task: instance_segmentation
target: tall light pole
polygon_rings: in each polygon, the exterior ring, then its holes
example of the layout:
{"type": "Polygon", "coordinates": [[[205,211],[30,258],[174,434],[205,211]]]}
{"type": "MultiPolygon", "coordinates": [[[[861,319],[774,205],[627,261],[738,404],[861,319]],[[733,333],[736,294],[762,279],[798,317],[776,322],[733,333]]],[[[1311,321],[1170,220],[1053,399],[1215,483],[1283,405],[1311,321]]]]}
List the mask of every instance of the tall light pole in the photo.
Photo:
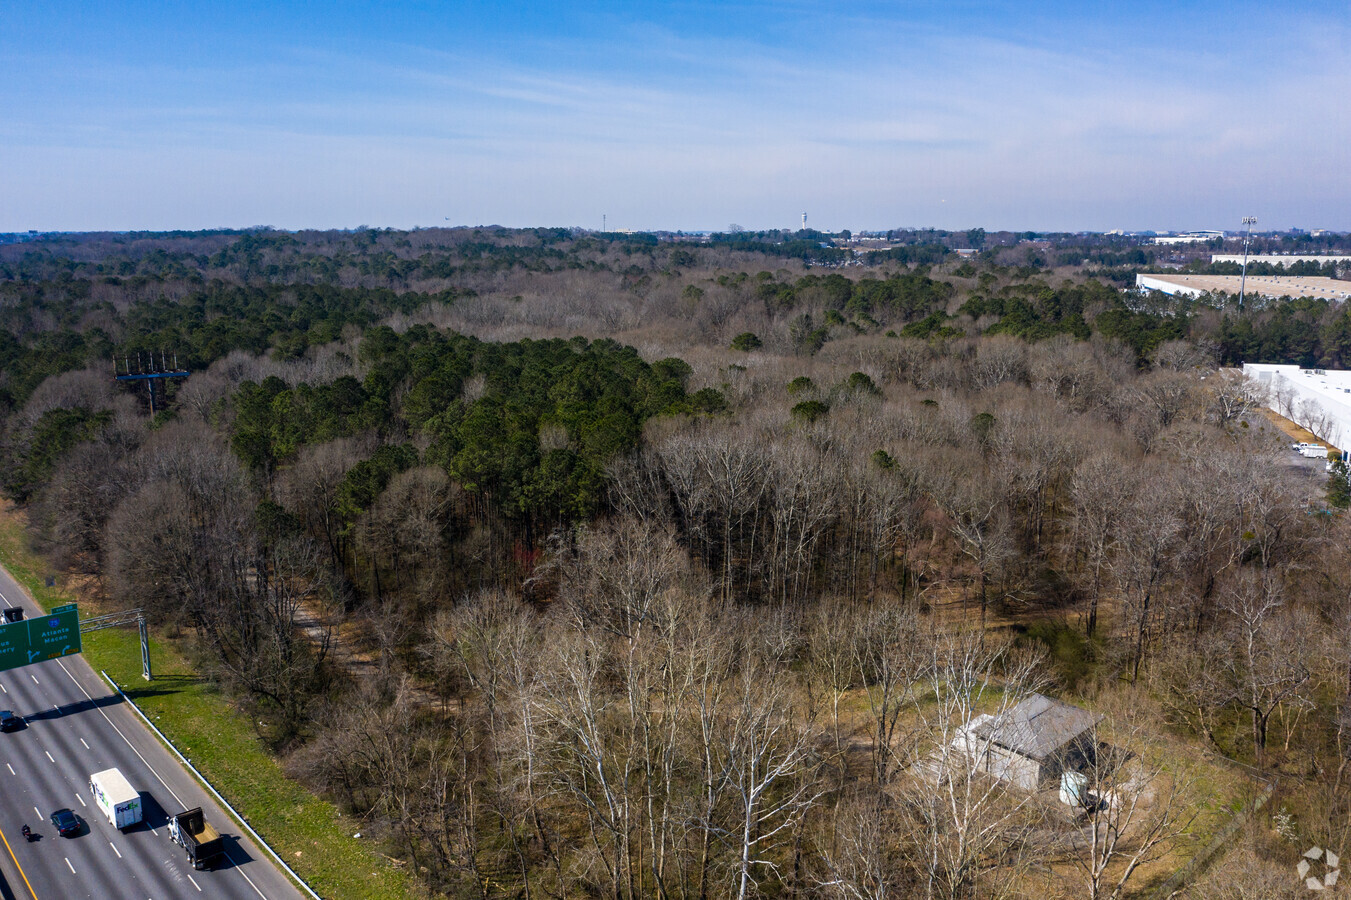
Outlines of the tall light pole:
{"type": "Polygon", "coordinates": [[[1244,243],[1244,255],[1242,267],[1239,304],[1239,313],[1243,311],[1245,291],[1246,275],[1246,269],[1248,254],[1249,241],[1252,225],[1256,224],[1257,220],[1255,216],[1242,217],[1242,224],[1246,227],[1244,243]]]}

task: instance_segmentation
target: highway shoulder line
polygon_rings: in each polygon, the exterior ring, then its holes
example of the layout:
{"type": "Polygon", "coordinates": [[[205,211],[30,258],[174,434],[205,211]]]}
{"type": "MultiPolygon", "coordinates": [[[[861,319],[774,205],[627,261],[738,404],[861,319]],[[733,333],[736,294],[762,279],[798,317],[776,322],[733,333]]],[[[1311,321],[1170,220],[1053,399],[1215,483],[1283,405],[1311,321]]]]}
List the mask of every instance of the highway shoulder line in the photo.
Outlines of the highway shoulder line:
{"type": "Polygon", "coordinates": [[[95,704],[92,697],[81,682],[67,669],[62,660],[55,660],[62,669],[85,695],[102,716],[144,764],[160,783],[174,798],[177,803],[182,807],[183,801],[159,773],[140,752],[102,708],[95,704]]]}
{"type": "MultiPolygon", "coordinates": [[[[186,804],[154,767],[141,753],[138,749],[112,720],[103,708],[94,703],[92,696],[81,682],[65,665],[62,659],[54,660],[86,697],[129,747],[182,808],[186,808],[186,804]]],[[[263,900],[269,900],[266,896],[258,887],[244,870],[242,866],[227,852],[226,856],[231,860],[231,868],[240,874],[244,879],[263,900]]],[[[120,688],[114,681],[113,685],[117,692],[117,696],[127,703],[128,707],[147,724],[151,724],[145,718],[143,713],[124,695],[120,688]]],[[[169,743],[169,748],[175,753],[179,752],[169,743]]]]}
{"type": "Polygon", "coordinates": [[[33,900],[37,900],[37,896],[16,857],[2,829],[0,829],[0,839],[4,844],[7,851],[16,868],[24,882],[33,900]]]}

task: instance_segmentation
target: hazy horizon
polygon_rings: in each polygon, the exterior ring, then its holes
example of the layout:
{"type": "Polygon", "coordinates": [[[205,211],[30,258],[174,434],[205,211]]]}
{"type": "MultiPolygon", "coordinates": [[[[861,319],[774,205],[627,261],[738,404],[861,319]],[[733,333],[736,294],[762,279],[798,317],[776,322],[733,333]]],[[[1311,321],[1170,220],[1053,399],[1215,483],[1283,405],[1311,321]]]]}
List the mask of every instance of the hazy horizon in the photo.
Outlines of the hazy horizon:
{"type": "Polygon", "coordinates": [[[805,209],[811,227],[829,231],[921,227],[1026,231],[1239,229],[1242,215],[1258,215],[1260,229],[1351,229],[1351,178],[1344,161],[1351,130],[1351,68],[1344,57],[1351,33],[1344,4],[1309,4],[1294,13],[1254,4],[1132,4],[1128,12],[1058,3],[1036,5],[858,3],[824,12],[807,3],[673,3],[635,13],[625,4],[339,3],[317,16],[309,4],[244,2],[222,10],[153,3],[102,3],[74,15],[49,8],[11,7],[0,58],[5,116],[0,127],[0,231],[121,231],[251,227],[310,228],[560,225],[635,230],[796,229],[805,209]]]}

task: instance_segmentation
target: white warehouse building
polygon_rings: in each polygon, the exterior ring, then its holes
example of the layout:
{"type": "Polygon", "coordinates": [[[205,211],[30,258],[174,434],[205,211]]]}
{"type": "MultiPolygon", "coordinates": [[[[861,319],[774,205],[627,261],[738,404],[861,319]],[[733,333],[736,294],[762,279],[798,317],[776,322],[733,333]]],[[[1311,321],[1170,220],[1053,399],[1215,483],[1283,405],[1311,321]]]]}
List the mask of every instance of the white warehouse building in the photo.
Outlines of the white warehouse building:
{"type": "Polygon", "coordinates": [[[1351,441],[1351,370],[1306,369],[1296,365],[1264,364],[1243,364],[1244,374],[1253,378],[1266,390],[1266,407],[1312,431],[1317,437],[1336,448],[1346,448],[1351,441]]]}
{"type": "MultiPolygon", "coordinates": [[[[1351,262],[1351,256],[1345,255],[1300,255],[1254,254],[1247,257],[1247,264],[1263,263],[1275,266],[1284,267],[1301,262],[1310,262],[1323,264],[1331,262],[1341,264],[1351,262]]],[[[1211,263],[1227,263],[1243,264],[1245,260],[1243,254],[1211,254],[1211,263]]]]}

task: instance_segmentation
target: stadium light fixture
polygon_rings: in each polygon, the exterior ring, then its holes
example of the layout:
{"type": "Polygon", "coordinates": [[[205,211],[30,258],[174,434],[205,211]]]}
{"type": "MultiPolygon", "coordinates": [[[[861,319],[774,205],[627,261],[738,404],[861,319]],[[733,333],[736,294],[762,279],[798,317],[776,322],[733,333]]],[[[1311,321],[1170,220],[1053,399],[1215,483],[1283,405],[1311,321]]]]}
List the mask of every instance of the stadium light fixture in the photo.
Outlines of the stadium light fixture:
{"type": "Polygon", "coordinates": [[[1246,216],[1242,218],[1242,223],[1246,228],[1244,242],[1244,253],[1241,278],[1239,303],[1238,305],[1240,313],[1243,311],[1244,303],[1246,279],[1246,269],[1248,258],[1249,239],[1252,227],[1257,221],[1256,216],[1246,216]]]}

